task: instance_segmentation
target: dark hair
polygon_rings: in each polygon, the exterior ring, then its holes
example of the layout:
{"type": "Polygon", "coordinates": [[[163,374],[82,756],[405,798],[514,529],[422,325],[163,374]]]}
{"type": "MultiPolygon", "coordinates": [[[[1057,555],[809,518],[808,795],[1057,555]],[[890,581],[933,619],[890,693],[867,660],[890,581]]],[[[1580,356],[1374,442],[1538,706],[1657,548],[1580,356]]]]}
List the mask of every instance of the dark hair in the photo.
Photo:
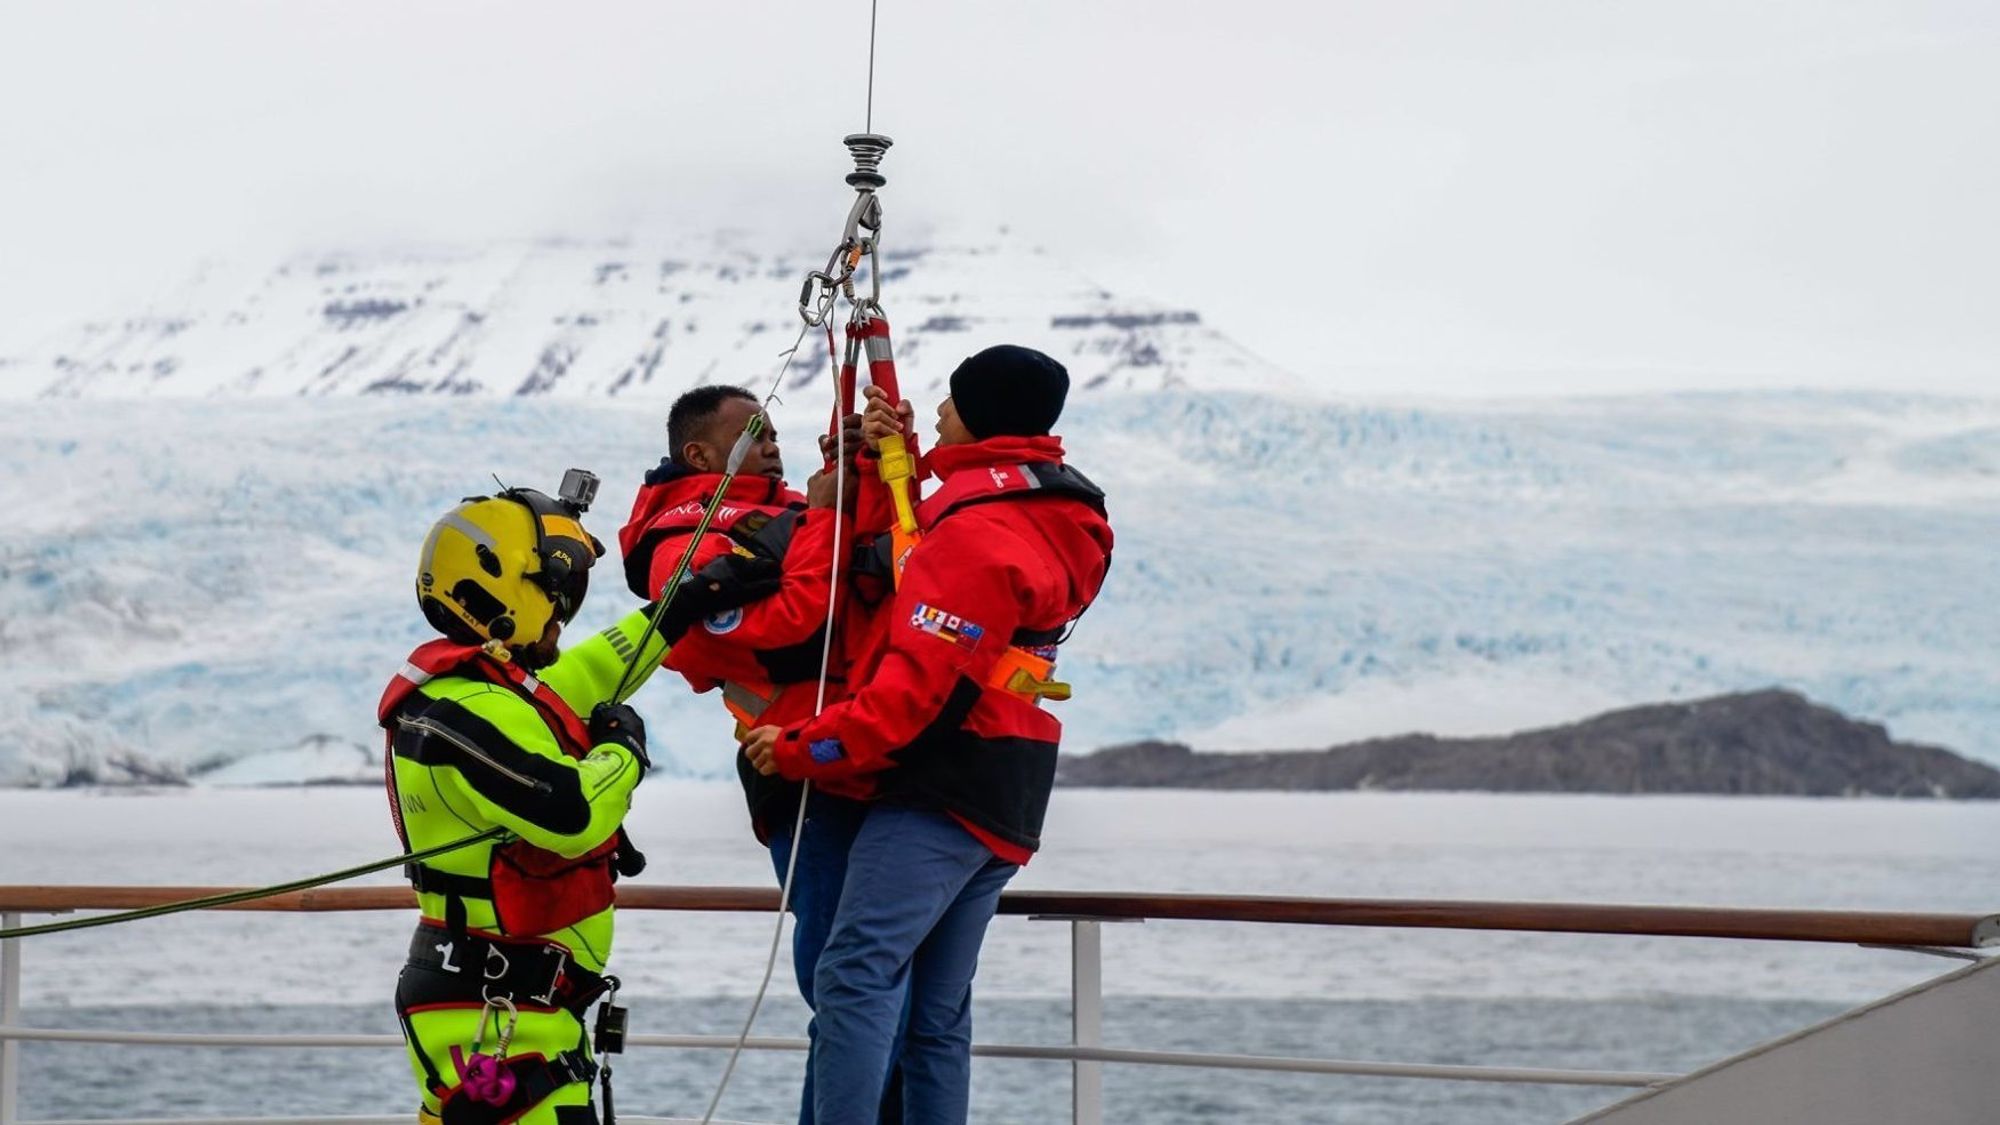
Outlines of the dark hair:
{"type": "Polygon", "coordinates": [[[720,407],[728,400],[738,398],[755,403],[759,401],[755,395],[743,387],[717,384],[697,387],[684,393],[672,405],[667,418],[668,456],[674,464],[683,464],[683,450],[688,442],[700,440],[702,432],[714,418],[720,407]]]}

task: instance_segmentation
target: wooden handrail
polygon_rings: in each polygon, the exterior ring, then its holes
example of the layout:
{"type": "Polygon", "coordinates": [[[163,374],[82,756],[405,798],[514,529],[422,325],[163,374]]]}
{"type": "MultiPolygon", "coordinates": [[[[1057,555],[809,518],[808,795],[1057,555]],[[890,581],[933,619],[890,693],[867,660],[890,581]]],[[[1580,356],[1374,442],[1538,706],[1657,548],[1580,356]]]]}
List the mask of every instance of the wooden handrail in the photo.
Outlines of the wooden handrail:
{"type": "MultiPolygon", "coordinates": [[[[1061,891],[1015,891],[1002,894],[999,913],[1111,919],[1193,920],[1393,928],[1495,930],[1973,948],[2000,943],[2000,915],[1786,910],[1666,906],[1114,893],[1061,891]]],[[[36,913],[142,908],[240,889],[219,887],[111,886],[0,886],[0,911],[36,913]]],[[[778,905],[775,888],[624,884],[618,891],[622,909],[709,912],[772,912],[778,905]]],[[[221,908],[257,911],[351,911],[415,909],[414,893],[406,887],[382,886],[294,892],[221,908]]]]}

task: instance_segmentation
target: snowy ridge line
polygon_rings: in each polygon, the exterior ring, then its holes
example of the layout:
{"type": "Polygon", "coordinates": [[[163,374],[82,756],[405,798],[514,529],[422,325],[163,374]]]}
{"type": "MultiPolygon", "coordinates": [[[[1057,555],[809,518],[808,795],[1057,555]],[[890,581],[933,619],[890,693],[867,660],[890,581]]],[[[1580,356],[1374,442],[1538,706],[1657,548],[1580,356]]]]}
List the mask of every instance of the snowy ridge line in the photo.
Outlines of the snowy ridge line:
{"type": "MultiPolygon", "coordinates": [[[[793,325],[798,282],[819,263],[803,255],[767,255],[718,239],[676,246],[548,241],[441,254],[317,255],[294,259],[264,274],[213,268],[175,295],[134,316],[88,323],[59,334],[29,355],[0,358],[0,396],[84,398],[446,395],[665,399],[702,382],[750,382],[793,325]]],[[[1039,250],[1001,237],[979,244],[886,248],[881,259],[900,365],[915,376],[909,390],[933,392],[960,357],[996,342],[1032,343],[1067,363],[1081,392],[1187,386],[1298,391],[1306,386],[1207,326],[1195,310],[1105,292],[1039,250]]],[[[794,386],[806,385],[827,365],[824,340],[811,340],[794,386]]]]}

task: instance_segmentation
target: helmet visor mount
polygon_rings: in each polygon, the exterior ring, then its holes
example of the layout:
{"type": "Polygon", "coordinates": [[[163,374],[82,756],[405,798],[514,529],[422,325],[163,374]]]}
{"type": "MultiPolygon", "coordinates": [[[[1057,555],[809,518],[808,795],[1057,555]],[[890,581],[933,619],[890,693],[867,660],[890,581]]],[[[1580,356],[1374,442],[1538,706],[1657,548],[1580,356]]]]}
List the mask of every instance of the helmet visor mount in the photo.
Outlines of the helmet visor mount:
{"type": "Polygon", "coordinates": [[[535,552],[540,568],[524,577],[549,597],[558,620],[567,625],[581,607],[588,590],[589,572],[596,558],[604,553],[603,545],[583,528],[578,518],[580,514],[571,504],[553,499],[533,489],[509,489],[501,495],[529,508],[533,515],[536,538],[535,552]]]}

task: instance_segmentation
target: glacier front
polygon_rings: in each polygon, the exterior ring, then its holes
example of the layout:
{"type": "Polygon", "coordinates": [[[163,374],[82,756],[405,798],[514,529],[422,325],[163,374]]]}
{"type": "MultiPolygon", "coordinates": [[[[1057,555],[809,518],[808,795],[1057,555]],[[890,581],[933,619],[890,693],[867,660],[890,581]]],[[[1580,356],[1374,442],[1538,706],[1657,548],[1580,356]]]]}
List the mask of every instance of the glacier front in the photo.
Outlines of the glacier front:
{"type": "MultiPolygon", "coordinates": [[[[1137,737],[1177,737],[1211,748],[1306,747],[1397,731],[1486,732],[1570,719],[1603,707],[1781,684],[1888,726],[1894,734],[2000,762],[2000,402],[1805,393],[1406,405],[1158,385],[1077,395],[1063,428],[1074,461],[1107,489],[1119,543],[1111,579],[1062,658],[1078,697],[1061,707],[1073,751],[1137,737]]],[[[233,783],[367,777],[379,769],[373,702],[407,650],[426,636],[410,592],[416,548],[430,521],[459,497],[506,482],[551,486],[566,466],[591,467],[607,481],[591,526],[609,542],[640,473],[660,456],[664,402],[612,398],[288,397],[15,401],[0,422],[0,781],[186,775],[233,783]]],[[[678,771],[725,774],[734,748],[721,706],[662,676],[638,699],[678,771]]],[[[825,418],[817,390],[791,391],[779,424],[800,436],[825,418]]],[[[631,601],[616,581],[598,583],[577,627],[602,626],[631,601]]]]}

